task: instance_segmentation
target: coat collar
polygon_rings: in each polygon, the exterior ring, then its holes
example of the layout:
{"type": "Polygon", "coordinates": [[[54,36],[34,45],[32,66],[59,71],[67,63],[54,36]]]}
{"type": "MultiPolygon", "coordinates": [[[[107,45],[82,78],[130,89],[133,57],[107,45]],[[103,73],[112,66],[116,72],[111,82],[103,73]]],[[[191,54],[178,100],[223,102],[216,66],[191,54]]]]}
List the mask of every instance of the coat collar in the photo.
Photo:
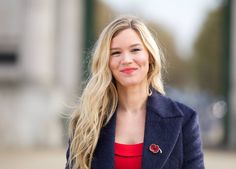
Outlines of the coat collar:
{"type": "MultiPolygon", "coordinates": [[[[142,165],[142,169],[162,168],[171,153],[178,138],[178,136],[181,130],[181,125],[182,121],[183,113],[178,107],[175,102],[155,91],[153,93],[148,99],[147,104],[147,110],[145,126],[144,143],[143,150],[142,165]],[[150,151],[149,147],[152,144],[160,145],[159,146],[163,152],[155,154],[150,151]]],[[[107,125],[101,130],[100,137],[95,151],[93,160],[92,165],[92,169],[114,169],[114,150],[115,132],[116,112],[113,116],[107,125]]]]}
{"type": "Polygon", "coordinates": [[[178,117],[183,116],[183,113],[176,104],[177,103],[173,102],[170,98],[164,96],[157,91],[154,90],[152,95],[149,97],[148,98],[147,105],[147,109],[152,112],[155,113],[157,113],[161,118],[165,118],[178,117]]]}

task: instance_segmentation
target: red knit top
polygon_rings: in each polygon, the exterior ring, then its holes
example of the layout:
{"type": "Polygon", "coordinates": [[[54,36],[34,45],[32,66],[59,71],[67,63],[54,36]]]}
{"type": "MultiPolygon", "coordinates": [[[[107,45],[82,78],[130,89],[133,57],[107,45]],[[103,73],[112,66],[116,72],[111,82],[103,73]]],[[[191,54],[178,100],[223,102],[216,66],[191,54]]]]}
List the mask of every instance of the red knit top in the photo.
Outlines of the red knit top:
{"type": "Polygon", "coordinates": [[[135,144],[128,145],[126,144],[115,143],[115,169],[141,169],[142,155],[142,153],[143,143],[135,144]]]}

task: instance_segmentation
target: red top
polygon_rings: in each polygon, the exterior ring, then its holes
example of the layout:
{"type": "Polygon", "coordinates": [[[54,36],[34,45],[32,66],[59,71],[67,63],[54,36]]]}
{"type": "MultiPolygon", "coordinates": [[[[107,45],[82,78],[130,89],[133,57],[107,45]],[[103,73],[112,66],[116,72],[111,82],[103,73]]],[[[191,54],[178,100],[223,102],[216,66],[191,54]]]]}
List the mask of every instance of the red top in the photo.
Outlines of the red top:
{"type": "Polygon", "coordinates": [[[115,169],[141,169],[142,153],[142,151],[143,143],[135,144],[128,145],[126,144],[115,143],[115,169]]]}

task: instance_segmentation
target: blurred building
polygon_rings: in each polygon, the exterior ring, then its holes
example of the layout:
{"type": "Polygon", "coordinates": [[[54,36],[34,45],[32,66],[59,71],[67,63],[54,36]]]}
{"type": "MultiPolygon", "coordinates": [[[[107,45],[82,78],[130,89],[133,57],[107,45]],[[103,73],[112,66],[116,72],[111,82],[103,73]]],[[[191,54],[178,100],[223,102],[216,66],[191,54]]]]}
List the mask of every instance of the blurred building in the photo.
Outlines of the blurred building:
{"type": "Polygon", "coordinates": [[[71,100],[71,96],[76,95],[79,88],[80,76],[80,60],[82,44],[83,1],[72,0],[0,0],[0,98],[0,147],[14,147],[18,146],[22,147],[31,146],[61,146],[64,134],[62,127],[62,119],[66,104],[71,100]]]}
{"type": "MultiPolygon", "coordinates": [[[[93,38],[95,24],[95,20],[100,23],[111,15],[111,12],[103,9],[99,11],[99,7],[96,3],[96,8],[98,12],[94,14],[93,5],[89,4],[96,1],[94,0],[79,1],[74,0],[0,0],[0,104],[0,147],[15,147],[19,146],[23,147],[36,146],[61,146],[65,135],[63,128],[64,122],[63,120],[66,109],[78,94],[81,84],[81,68],[88,65],[81,59],[84,54],[82,51],[83,45],[87,47],[91,45],[93,38]],[[86,3],[88,10],[83,9],[86,3]],[[88,29],[83,30],[84,26],[88,29]]],[[[228,131],[229,143],[232,147],[236,147],[236,134],[234,131],[236,127],[236,56],[236,2],[231,0],[231,26],[230,61],[231,74],[230,72],[229,105],[230,111],[228,131]]]]}

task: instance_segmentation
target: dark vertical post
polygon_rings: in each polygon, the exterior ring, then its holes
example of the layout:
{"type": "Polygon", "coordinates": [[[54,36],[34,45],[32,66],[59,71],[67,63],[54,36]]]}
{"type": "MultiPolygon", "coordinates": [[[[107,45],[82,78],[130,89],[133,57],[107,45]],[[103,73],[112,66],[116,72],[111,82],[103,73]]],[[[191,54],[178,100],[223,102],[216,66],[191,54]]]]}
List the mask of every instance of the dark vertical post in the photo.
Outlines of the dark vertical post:
{"type": "Polygon", "coordinates": [[[94,26],[95,21],[94,10],[95,10],[94,3],[95,0],[84,0],[85,8],[85,12],[84,17],[85,15],[84,22],[84,49],[82,61],[82,81],[86,81],[89,76],[90,72],[90,65],[91,55],[91,51],[94,41],[94,26]]]}
{"type": "Polygon", "coordinates": [[[224,77],[223,82],[224,90],[223,90],[226,103],[227,103],[227,110],[226,114],[224,118],[224,133],[223,146],[228,146],[229,142],[229,134],[230,126],[229,128],[230,110],[230,105],[229,107],[230,101],[229,97],[230,81],[230,43],[231,37],[230,39],[231,27],[231,0],[225,0],[224,7],[224,48],[224,61],[223,65],[224,77]]]}

